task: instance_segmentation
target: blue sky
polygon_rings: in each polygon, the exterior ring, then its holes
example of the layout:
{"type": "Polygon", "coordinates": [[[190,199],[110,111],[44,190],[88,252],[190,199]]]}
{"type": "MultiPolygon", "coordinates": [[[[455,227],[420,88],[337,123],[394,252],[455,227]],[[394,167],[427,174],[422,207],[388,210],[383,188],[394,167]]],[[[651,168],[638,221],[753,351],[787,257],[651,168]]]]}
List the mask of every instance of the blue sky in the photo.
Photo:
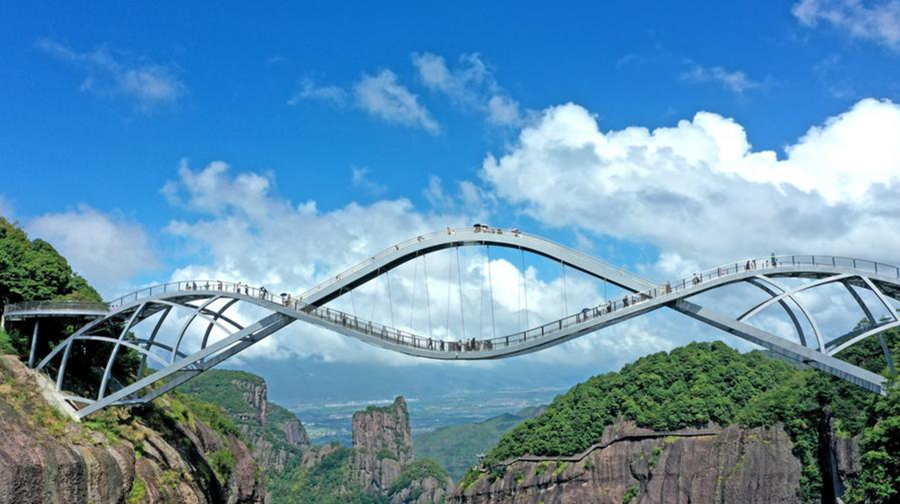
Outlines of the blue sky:
{"type": "MultiPolygon", "coordinates": [[[[396,3],[286,2],[258,6],[198,2],[161,4],[101,2],[82,5],[23,2],[0,5],[0,175],[0,213],[20,221],[32,235],[48,239],[109,296],[144,284],[196,275],[239,278],[296,292],[386,246],[419,232],[481,219],[546,235],[659,279],[673,277],[723,261],[772,252],[837,253],[900,263],[895,231],[900,211],[894,207],[900,164],[900,10],[895,1],[804,0],[760,3],[697,2],[689,4],[629,2],[622,5],[489,2],[396,3]]],[[[640,323],[614,335],[632,345],[598,367],[614,366],[651,348],[664,349],[682,340],[640,323]]],[[[311,349],[299,350],[278,339],[255,357],[272,357],[277,347],[298,358],[342,359],[327,350],[338,339],[317,335],[311,349]]]]}

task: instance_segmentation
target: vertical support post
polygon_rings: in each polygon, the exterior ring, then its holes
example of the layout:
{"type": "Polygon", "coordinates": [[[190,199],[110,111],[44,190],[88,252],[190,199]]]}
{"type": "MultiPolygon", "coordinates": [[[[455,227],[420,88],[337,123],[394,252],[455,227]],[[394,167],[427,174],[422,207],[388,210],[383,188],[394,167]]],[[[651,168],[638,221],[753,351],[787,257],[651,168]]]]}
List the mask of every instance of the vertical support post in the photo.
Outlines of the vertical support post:
{"type": "Polygon", "coordinates": [[[39,325],[40,319],[36,319],[34,328],[33,332],[33,336],[30,349],[28,365],[29,368],[33,368],[35,360],[36,354],[36,350],[37,342],[39,334],[39,325]]]}

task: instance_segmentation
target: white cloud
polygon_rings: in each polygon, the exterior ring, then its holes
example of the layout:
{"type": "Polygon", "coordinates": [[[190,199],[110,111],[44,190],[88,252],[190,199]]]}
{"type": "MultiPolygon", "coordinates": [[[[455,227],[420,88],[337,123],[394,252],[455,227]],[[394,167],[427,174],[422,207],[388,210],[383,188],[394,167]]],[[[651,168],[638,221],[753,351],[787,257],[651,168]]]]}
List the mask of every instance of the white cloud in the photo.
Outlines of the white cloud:
{"type": "Polygon", "coordinates": [[[298,87],[288,104],[292,105],[296,105],[302,100],[312,100],[324,102],[337,106],[343,106],[347,103],[348,95],[347,91],[337,86],[331,85],[318,85],[312,80],[308,78],[303,78],[298,83],[298,87]]]}
{"type": "Polygon", "coordinates": [[[491,123],[501,125],[514,125],[521,122],[521,114],[518,102],[506,96],[501,95],[497,95],[491,97],[488,101],[488,119],[491,123]]]}
{"type": "Polygon", "coordinates": [[[412,54],[412,61],[417,70],[420,80],[425,87],[445,94],[461,106],[483,112],[492,124],[503,126],[518,126],[522,120],[519,104],[507,95],[498,84],[491,69],[481,58],[479,54],[462,54],[456,66],[452,69],[447,66],[445,59],[441,56],[429,53],[412,54]]]}
{"type": "Polygon", "coordinates": [[[900,206],[896,203],[900,187],[900,105],[869,99],[814,128],[786,150],[786,159],[779,160],[773,151],[753,151],[742,126],[717,114],[702,112],[674,127],[652,130],[638,127],[602,132],[594,116],[580,106],[569,104],[546,109],[540,122],[522,131],[517,144],[499,158],[489,155],[483,163],[482,177],[498,196],[521,207],[542,222],[653,245],[704,265],[772,252],[838,254],[900,262],[900,240],[892,230],[900,226],[900,206]]]}
{"type": "MultiPolygon", "coordinates": [[[[466,225],[478,219],[480,208],[467,207],[457,213],[443,212],[431,215],[417,211],[407,199],[381,200],[366,206],[354,203],[326,212],[319,211],[314,201],[295,203],[271,195],[274,182],[271,176],[252,172],[232,173],[227,164],[218,161],[196,171],[183,162],[179,168],[178,179],[168,183],[164,191],[173,202],[204,214],[196,220],[174,220],[167,225],[166,232],[181,239],[190,246],[201,248],[209,261],[187,265],[174,272],[172,279],[208,278],[247,282],[253,285],[264,285],[272,292],[300,293],[321,281],[352,266],[377,252],[417,234],[442,229],[449,225],[466,225]]],[[[246,355],[278,358],[292,355],[307,356],[315,355],[328,360],[379,360],[392,363],[405,362],[403,357],[303,324],[295,324],[264,344],[256,347],[246,355]]],[[[354,294],[354,301],[368,310],[377,299],[382,313],[385,308],[383,278],[380,284],[374,284],[354,294]]],[[[402,286],[403,278],[401,274],[393,277],[395,303],[409,295],[402,286]]],[[[341,302],[350,303],[346,295],[341,302]]],[[[428,265],[439,268],[439,262],[428,265]]]]}
{"type": "Polygon", "coordinates": [[[149,237],[141,225],[130,221],[117,214],[105,214],[85,205],[80,205],[74,210],[61,213],[51,213],[36,217],[27,222],[26,229],[32,237],[44,239],[53,245],[72,264],[73,268],[87,279],[104,290],[116,289],[140,272],[156,267],[156,257],[152,249],[149,237]]]}
{"type": "Polygon", "coordinates": [[[858,0],[802,0],[793,6],[792,12],[803,25],[814,28],[821,22],[827,23],[847,33],[852,37],[873,41],[896,51],[900,51],[900,1],[896,0],[865,2],[858,0]]]}
{"type": "Polygon", "coordinates": [[[685,81],[698,83],[715,82],[721,85],[727,90],[736,94],[742,94],[746,91],[760,87],[761,83],[751,79],[742,71],[729,71],[720,66],[708,68],[697,65],[693,65],[691,69],[680,76],[685,81]]]}
{"type": "Polygon", "coordinates": [[[301,79],[295,92],[288,102],[289,105],[297,105],[302,101],[318,101],[342,108],[350,102],[352,106],[386,122],[403,126],[422,129],[432,134],[439,134],[440,126],[425,106],[419,102],[418,97],[400,83],[396,74],[390,70],[385,69],[374,75],[364,74],[349,90],[336,85],[319,85],[310,79],[301,79]]]}
{"type": "Polygon", "coordinates": [[[370,179],[369,177],[370,169],[366,167],[351,166],[352,173],[351,180],[353,187],[360,189],[373,196],[379,196],[383,194],[387,191],[387,187],[370,179]]]}
{"type": "Polygon", "coordinates": [[[142,58],[135,61],[127,61],[123,55],[115,55],[102,46],[87,52],[78,52],[69,47],[49,39],[41,39],[36,44],[37,49],[59,60],[81,67],[87,73],[79,89],[85,92],[89,92],[102,96],[120,96],[131,100],[139,111],[148,113],[161,107],[175,104],[187,91],[185,84],[178,78],[174,67],[160,65],[142,58]]]}
{"type": "Polygon", "coordinates": [[[416,95],[412,94],[408,89],[399,83],[396,74],[389,70],[383,70],[374,76],[366,74],[352,87],[357,106],[370,114],[387,122],[413,127],[419,127],[433,134],[439,133],[440,128],[424,105],[420,104],[416,95]]]}

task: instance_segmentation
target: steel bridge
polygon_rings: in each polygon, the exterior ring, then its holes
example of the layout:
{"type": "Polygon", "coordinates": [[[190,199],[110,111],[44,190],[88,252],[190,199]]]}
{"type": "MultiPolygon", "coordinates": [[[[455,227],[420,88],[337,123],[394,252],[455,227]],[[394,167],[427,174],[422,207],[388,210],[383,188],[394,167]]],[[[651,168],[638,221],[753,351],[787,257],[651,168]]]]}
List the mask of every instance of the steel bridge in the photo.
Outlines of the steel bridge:
{"type": "Polygon", "coordinates": [[[665,307],[744,339],[789,360],[799,362],[881,394],[884,377],[839,359],[838,353],[871,336],[878,336],[891,373],[895,364],[881,333],[900,324],[894,302],[900,299],[900,268],[875,262],[831,256],[773,256],[742,261],[704,271],[686,279],[659,284],[565,246],[519,231],[478,226],[470,228],[453,228],[412,238],[376,255],[298,296],[280,296],[240,283],[205,280],[174,282],[146,288],[103,304],[72,304],[56,302],[34,302],[7,306],[6,320],[35,320],[29,365],[50,376],[63,399],[78,405],[77,416],[81,418],[108,406],[146,403],[298,320],[398,352],[429,359],[456,360],[496,359],[535,352],[665,307]],[[325,305],[408,262],[442,250],[474,246],[505,247],[534,253],[619,287],[625,295],[560,319],[519,332],[485,339],[436,339],[374,322],[325,305]],[[829,284],[845,287],[867,318],[856,330],[831,339],[824,335],[814,317],[798,298],[799,293],[829,284]],[[66,372],[74,345],[87,341],[106,343],[110,349],[96,396],[84,397],[66,390],[66,372]],[[739,283],[749,284],[768,297],[736,318],[696,303],[688,298],[739,283]],[[83,325],[35,365],[39,320],[49,317],[80,317],[83,325]],[[798,342],[768,332],[747,323],[764,310],[776,305],[785,311],[794,328],[798,342]],[[139,353],[142,360],[135,381],[126,385],[117,382],[111,372],[123,347],[139,353]],[[160,337],[164,321],[176,309],[190,313],[168,345],[160,337]],[[265,315],[246,325],[228,314],[240,302],[264,309],[265,315]],[[187,351],[186,333],[194,322],[206,327],[198,349],[187,351]],[[876,320],[872,306],[859,293],[868,290],[888,315],[876,320]],[[131,333],[139,323],[152,320],[146,337],[136,338],[131,333]],[[214,326],[227,335],[213,342],[210,336],[214,326]],[[782,279],[805,278],[801,286],[783,284],[782,279]]]}

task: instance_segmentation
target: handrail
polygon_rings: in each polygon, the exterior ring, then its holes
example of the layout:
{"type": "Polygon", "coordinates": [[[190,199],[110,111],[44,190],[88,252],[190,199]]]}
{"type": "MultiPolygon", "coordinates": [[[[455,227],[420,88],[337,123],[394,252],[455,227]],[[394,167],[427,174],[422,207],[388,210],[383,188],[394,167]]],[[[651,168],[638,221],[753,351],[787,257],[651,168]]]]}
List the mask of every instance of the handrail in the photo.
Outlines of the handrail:
{"type": "Polygon", "coordinates": [[[397,328],[370,321],[332,308],[309,304],[291,295],[282,296],[242,283],[205,280],[172,282],[145,288],[107,303],[111,310],[147,297],[168,292],[211,291],[233,292],[304,312],[319,319],[391,343],[426,350],[441,352],[467,352],[490,351],[553,338],[555,334],[579,324],[630,308],[641,307],[645,301],[662,296],[683,297],[685,292],[702,288],[705,282],[750,271],[772,273],[784,268],[800,266],[847,267],[900,278],[900,271],[897,267],[872,261],[840,257],[826,256],[776,255],[774,267],[772,263],[772,256],[746,260],[695,273],[692,277],[666,283],[644,291],[627,294],[618,300],[609,300],[599,305],[542,325],[507,335],[486,339],[448,340],[425,337],[397,328]]]}
{"type": "MultiPolygon", "coordinates": [[[[684,297],[684,292],[702,287],[704,282],[741,273],[758,270],[769,273],[780,268],[802,266],[847,268],[900,278],[900,268],[880,262],[837,256],[793,255],[773,255],[748,259],[711,268],[674,282],[670,281],[642,291],[626,294],[619,300],[607,299],[604,303],[548,323],[511,334],[488,339],[450,340],[428,338],[363,319],[335,309],[309,304],[303,300],[386,256],[417,243],[441,236],[467,232],[503,234],[522,236],[556,245],[547,239],[523,233],[516,229],[480,227],[451,228],[413,237],[382,251],[317,285],[297,297],[292,295],[276,296],[268,291],[241,283],[206,280],[177,281],[147,287],[125,295],[104,304],[60,301],[34,301],[8,306],[7,313],[14,307],[32,306],[36,309],[57,307],[62,303],[75,307],[80,303],[86,309],[104,310],[118,308],[141,299],[169,292],[198,291],[216,291],[233,292],[292,308],[318,318],[389,342],[428,350],[458,352],[491,350],[509,347],[550,338],[556,333],[587,321],[639,305],[648,300],[663,296],[684,297]]],[[[577,250],[567,249],[570,253],[591,260],[597,260],[577,250]]],[[[621,267],[606,265],[625,275],[634,275],[621,267]]]]}
{"type": "Polygon", "coordinates": [[[101,302],[66,300],[35,300],[13,303],[7,305],[5,311],[5,315],[12,315],[22,312],[52,310],[56,310],[102,312],[108,311],[109,307],[106,303],[101,302]]]}

